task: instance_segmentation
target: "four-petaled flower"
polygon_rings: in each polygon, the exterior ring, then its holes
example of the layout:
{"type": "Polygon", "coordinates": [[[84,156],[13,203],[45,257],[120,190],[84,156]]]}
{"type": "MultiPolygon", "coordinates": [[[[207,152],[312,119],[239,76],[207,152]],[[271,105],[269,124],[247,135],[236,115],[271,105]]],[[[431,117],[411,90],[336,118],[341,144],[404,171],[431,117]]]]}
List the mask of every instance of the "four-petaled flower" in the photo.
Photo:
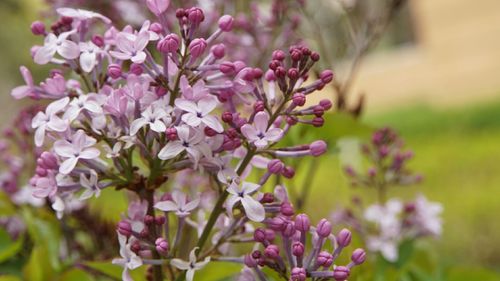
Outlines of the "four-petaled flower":
{"type": "Polygon", "coordinates": [[[37,50],[34,59],[35,63],[40,64],[46,64],[51,61],[55,54],[57,53],[66,59],[70,60],[75,59],[79,56],[80,52],[79,46],[74,42],[67,39],[71,34],[75,33],[75,30],[71,30],[73,31],[64,32],[57,36],[55,34],[51,33],[46,36],[43,46],[37,50]]]}
{"type": "Polygon", "coordinates": [[[174,212],[178,217],[182,218],[186,217],[190,215],[192,210],[193,210],[198,206],[200,202],[199,198],[194,199],[188,202],[186,196],[187,195],[180,191],[176,190],[172,192],[172,200],[163,201],[156,203],[154,207],[160,210],[167,212],[174,212]]]}
{"type": "Polygon", "coordinates": [[[265,112],[261,111],[256,114],[254,118],[254,125],[246,124],[241,127],[241,131],[244,136],[258,148],[263,148],[267,146],[269,142],[275,142],[279,140],[282,136],[283,130],[279,128],[274,128],[268,127],[269,119],[269,115],[265,112]]]}
{"type": "Polygon", "coordinates": [[[125,33],[119,33],[116,38],[116,45],[119,51],[110,51],[110,54],[116,58],[122,60],[131,60],[132,62],[140,64],[144,62],[146,58],[146,53],[143,51],[149,42],[150,36],[148,31],[142,31],[137,35],[125,33]]]}
{"type": "Polygon", "coordinates": [[[166,128],[166,124],[170,124],[171,118],[169,114],[172,109],[168,106],[164,108],[157,106],[150,105],[141,113],[141,117],[135,120],[131,123],[130,130],[130,135],[135,135],[140,129],[146,125],[148,125],[152,130],[156,132],[161,133],[165,132],[166,128]]]}
{"type": "Polygon", "coordinates": [[[189,258],[189,262],[181,260],[176,258],[171,260],[171,265],[181,270],[186,270],[186,279],[187,281],[191,281],[193,280],[195,271],[198,270],[202,269],[204,266],[210,262],[210,257],[206,257],[203,261],[199,262],[197,262],[196,257],[196,251],[199,247],[195,247],[190,253],[189,258]]]}
{"type": "Polygon", "coordinates": [[[63,118],[68,120],[71,121],[75,120],[83,109],[96,114],[101,114],[103,110],[102,109],[98,102],[95,101],[89,98],[89,95],[82,95],[77,98],[75,98],[69,103],[69,107],[68,108],[64,114],[63,118]]]}
{"type": "Polygon", "coordinates": [[[79,198],[81,200],[85,200],[93,196],[97,197],[96,198],[100,196],[101,189],[100,188],[98,184],[98,176],[95,170],[90,170],[90,176],[87,178],[82,172],[80,175],[80,185],[86,189],[84,191],[79,198]]]}
{"type": "Polygon", "coordinates": [[[45,132],[47,129],[52,131],[59,132],[64,132],[68,126],[68,122],[64,120],[57,116],[57,114],[66,107],[69,102],[69,98],[67,97],[53,102],[46,107],[45,113],[40,111],[35,116],[32,121],[32,128],[36,129],[35,134],[35,145],[39,147],[43,145],[45,136],[45,132]]]}
{"type": "Polygon", "coordinates": [[[131,249],[131,241],[127,242],[127,238],[117,232],[120,246],[120,256],[123,258],[113,259],[112,263],[122,266],[124,269],[122,275],[122,281],[133,281],[128,270],[132,270],[142,266],[143,262],[141,258],[134,253],[131,249]]]}
{"type": "Polygon", "coordinates": [[[54,143],[54,149],[57,154],[62,157],[67,158],[61,164],[58,171],[62,174],[69,174],[75,167],[79,159],[93,159],[99,156],[100,151],[92,146],[96,143],[96,139],[91,137],[87,136],[83,130],[78,130],[73,136],[71,142],[66,140],[59,140],[54,143]]]}
{"type": "Polygon", "coordinates": [[[207,143],[203,142],[204,136],[203,132],[196,130],[192,130],[186,126],[181,126],[176,128],[179,140],[172,141],[168,142],[166,146],[161,149],[158,155],[158,158],[165,160],[174,158],[182,152],[185,151],[193,158],[196,165],[203,154],[206,158],[207,157],[211,156],[211,151],[207,143]]]}
{"type": "Polygon", "coordinates": [[[259,189],[260,185],[248,182],[243,182],[240,187],[236,180],[234,180],[227,189],[227,191],[230,195],[227,200],[227,210],[231,216],[233,207],[236,203],[241,202],[242,205],[248,218],[253,221],[260,222],[265,219],[265,210],[262,204],[253,198],[251,195],[259,189]]]}
{"type": "Polygon", "coordinates": [[[175,105],[182,110],[186,111],[186,113],[182,115],[182,121],[189,125],[194,127],[198,126],[202,123],[219,133],[223,132],[224,129],[218,119],[215,116],[208,114],[216,108],[218,101],[213,97],[206,97],[201,99],[197,103],[184,99],[175,99],[175,105]]]}

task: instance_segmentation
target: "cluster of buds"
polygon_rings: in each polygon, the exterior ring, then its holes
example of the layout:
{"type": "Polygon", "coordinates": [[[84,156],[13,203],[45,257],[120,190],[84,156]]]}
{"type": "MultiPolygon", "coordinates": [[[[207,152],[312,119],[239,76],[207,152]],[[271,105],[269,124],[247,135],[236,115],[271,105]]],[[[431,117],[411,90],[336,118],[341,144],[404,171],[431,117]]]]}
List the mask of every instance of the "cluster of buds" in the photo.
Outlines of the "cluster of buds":
{"type": "Polygon", "coordinates": [[[335,262],[345,248],[350,244],[352,235],[349,230],[343,229],[336,235],[332,234],[332,224],[326,219],[321,219],[315,227],[311,225],[309,217],[305,214],[294,215],[294,208],[286,201],[277,206],[279,210],[275,216],[266,220],[267,228],[259,228],[254,231],[253,239],[257,244],[254,251],[244,257],[244,264],[255,271],[256,276],[262,276],[262,268],[267,267],[275,271],[282,277],[288,280],[303,281],[309,278],[344,280],[348,279],[352,268],[363,263],[366,255],[363,249],[357,249],[352,252],[350,263],[345,266],[335,265],[335,262]],[[311,246],[311,250],[307,251],[308,242],[311,246]],[[282,246],[278,245],[279,239],[282,246]],[[260,246],[264,250],[259,250],[260,246]]]}
{"type": "Polygon", "coordinates": [[[374,187],[379,189],[395,185],[408,185],[420,182],[423,179],[421,175],[412,173],[407,167],[408,161],[413,158],[413,152],[409,150],[403,150],[404,143],[402,139],[398,136],[396,132],[390,128],[386,127],[378,130],[373,133],[370,144],[362,144],[361,151],[371,164],[365,173],[359,173],[349,166],[345,167],[345,173],[351,180],[353,185],[358,186],[374,187]]]}

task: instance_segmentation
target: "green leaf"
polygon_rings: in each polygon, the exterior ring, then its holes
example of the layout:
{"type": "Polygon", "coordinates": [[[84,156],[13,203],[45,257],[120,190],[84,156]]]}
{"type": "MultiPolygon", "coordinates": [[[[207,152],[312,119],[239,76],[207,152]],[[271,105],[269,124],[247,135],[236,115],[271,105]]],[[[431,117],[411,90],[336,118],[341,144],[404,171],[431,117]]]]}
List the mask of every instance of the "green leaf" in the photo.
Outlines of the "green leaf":
{"type": "Polygon", "coordinates": [[[3,216],[7,216],[15,214],[15,208],[12,204],[10,198],[2,191],[0,191],[0,215],[3,216]]]}
{"type": "MultiPolygon", "coordinates": [[[[123,268],[117,265],[112,264],[111,261],[104,261],[100,262],[85,262],[84,264],[89,267],[103,274],[119,280],[121,280],[122,276],[123,268]]],[[[146,272],[146,266],[142,266],[134,270],[129,271],[133,280],[144,280],[146,272]]]]}
{"type": "Polygon", "coordinates": [[[412,240],[404,240],[399,247],[399,257],[396,263],[395,262],[396,267],[401,268],[409,261],[410,261],[413,255],[414,249],[414,241],[412,240]]]}
{"type": "Polygon", "coordinates": [[[49,262],[50,258],[50,255],[57,255],[57,253],[52,253],[48,252],[46,247],[42,246],[35,246],[32,251],[28,262],[23,269],[24,280],[37,281],[49,281],[53,280],[54,270],[49,262]]]}
{"type": "Polygon", "coordinates": [[[0,263],[1,263],[5,261],[18,253],[22,247],[24,239],[24,236],[18,237],[17,240],[13,241],[7,231],[3,229],[0,229],[0,263]]]}
{"type": "Polygon", "coordinates": [[[95,279],[90,274],[85,272],[85,271],[78,269],[70,269],[62,274],[58,280],[59,281],[94,281],[95,279]]]}
{"type": "Polygon", "coordinates": [[[21,279],[16,276],[8,275],[10,276],[0,276],[0,281],[21,281],[21,279]]]}
{"type": "Polygon", "coordinates": [[[452,268],[449,272],[447,280],[450,281],[467,281],[472,280],[491,281],[495,281],[500,280],[500,275],[497,273],[486,269],[470,267],[469,264],[465,266],[452,268]]]}
{"type": "Polygon", "coordinates": [[[242,268],[240,264],[231,263],[223,262],[211,262],[201,270],[195,273],[195,280],[213,281],[234,280],[234,276],[238,274],[242,268]]]}

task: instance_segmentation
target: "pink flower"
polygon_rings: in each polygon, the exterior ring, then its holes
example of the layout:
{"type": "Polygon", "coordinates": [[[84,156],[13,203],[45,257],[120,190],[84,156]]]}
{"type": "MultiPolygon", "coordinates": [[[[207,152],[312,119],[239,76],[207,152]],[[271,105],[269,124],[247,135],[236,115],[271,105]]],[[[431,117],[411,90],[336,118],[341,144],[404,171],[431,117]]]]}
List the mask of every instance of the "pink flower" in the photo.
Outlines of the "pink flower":
{"type": "Polygon", "coordinates": [[[244,182],[240,185],[233,181],[227,189],[227,191],[230,195],[227,200],[227,209],[230,214],[232,214],[231,211],[236,203],[241,202],[246,214],[249,219],[256,222],[260,222],[264,220],[265,216],[265,210],[262,204],[253,198],[251,194],[257,191],[261,186],[253,183],[244,182]]]}
{"type": "Polygon", "coordinates": [[[125,281],[133,281],[128,270],[132,270],[142,266],[143,262],[141,258],[134,253],[131,249],[131,243],[130,239],[127,244],[127,237],[124,236],[118,233],[118,237],[120,246],[120,255],[122,258],[117,259],[113,259],[112,263],[119,265],[123,267],[122,280],[125,281]]]}
{"type": "Polygon", "coordinates": [[[159,202],[154,205],[154,207],[162,211],[167,212],[174,212],[179,217],[183,218],[189,216],[194,209],[198,207],[201,199],[197,198],[188,202],[186,196],[187,195],[180,191],[176,190],[172,193],[172,201],[168,200],[159,202]]]}
{"type": "Polygon", "coordinates": [[[101,106],[95,101],[89,98],[89,95],[82,95],[77,98],[74,98],[69,104],[69,106],[65,113],[64,112],[63,118],[72,121],[76,119],[82,110],[87,110],[85,111],[91,112],[95,114],[100,114],[103,112],[101,106]]]}
{"type": "Polygon", "coordinates": [[[81,54],[80,57],[80,65],[83,71],[87,72],[91,72],[97,63],[97,55],[100,51],[100,48],[93,43],[91,42],[81,42],[80,45],[81,54]]]}
{"type": "Polygon", "coordinates": [[[11,92],[11,96],[15,98],[16,99],[21,99],[25,97],[30,95],[34,95],[35,86],[34,85],[32,76],[30,72],[25,66],[20,66],[20,71],[26,84],[26,85],[15,87],[11,92]]]}
{"type": "Polygon", "coordinates": [[[69,98],[67,97],[56,101],[49,104],[45,111],[46,112],[38,112],[35,116],[32,121],[32,128],[36,129],[35,134],[35,145],[39,147],[43,145],[46,131],[47,130],[58,132],[62,132],[66,130],[68,126],[68,122],[60,118],[56,114],[65,108],[69,102],[69,98]]]}
{"type": "Polygon", "coordinates": [[[170,3],[170,0],[146,0],[146,4],[148,8],[151,12],[157,16],[158,16],[165,12],[167,9],[170,3]]]}
{"type": "Polygon", "coordinates": [[[173,141],[168,142],[166,146],[161,149],[157,157],[163,160],[171,159],[177,156],[182,152],[185,151],[194,159],[196,164],[197,164],[200,158],[204,155],[207,157],[211,156],[211,151],[207,143],[203,141],[204,137],[203,132],[194,129],[191,131],[189,127],[185,126],[176,127],[177,133],[179,140],[173,141]]]}
{"type": "Polygon", "coordinates": [[[98,13],[81,9],[63,8],[59,8],[55,11],[62,16],[80,20],[88,20],[96,18],[100,19],[107,24],[111,23],[110,19],[98,13]]]}
{"type": "Polygon", "coordinates": [[[261,111],[256,114],[254,120],[254,125],[246,124],[242,126],[241,131],[244,136],[258,148],[263,148],[267,146],[269,142],[275,142],[279,140],[282,136],[283,131],[279,128],[268,128],[269,119],[269,115],[265,112],[261,111]]]}
{"type": "Polygon", "coordinates": [[[135,120],[131,124],[130,135],[134,135],[143,127],[147,125],[155,132],[162,133],[166,131],[166,125],[170,124],[171,118],[169,114],[172,108],[168,107],[164,108],[157,106],[148,106],[146,110],[141,113],[141,117],[135,120]]]}
{"type": "Polygon", "coordinates": [[[46,64],[51,61],[55,54],[57,53],[64,58],[69,60],[76,59],[80,54],[80,50],[78,45],[74,42],[67,39],[71,34],[76,32],[73,30],[66,32],[62,33],[58,36],[52,33],[48,34],[45,39],[44,46],[38,49],[35,54],[34,59],[35,63],[40,64],[46,64]]]}
{"type": "Polygon", "coordinates": [[[62,162],[59,168],[59,172],[62,174],[69,174],[75,167],[79,159],[93,159],[99,156],[100,152],[98,149],[91,147],[97,142],[94,138],[87,136],[83,130],[78,130],[73,136],[72,141],[63,140],[59,140],[54,143],[54,149],[57,154],[62,157],[66,158],[66,160],[62,162]]]}
{"type": "Polygon", "coordinates": [[[203,261],[197,262],[196,255],[196,251],[199,247],[195,247],[190,253],[189,258],[189,262],[176,258],[171,260],[171,265],[181,270],[186,270],[186,281],[193,281],[194,277],[195,271],[202,269],[204,266],[210,262],[210,257],[206,257],[203,261]]]}
{"type": "Polygon", "coordinates": [[[131,60],[132,62],[140,64],[144,62],[146,58],[146,53],[143,51],[149,42],[150,36],[148,31],[143,31],[136,35],[125,33],[119,33],[116,38],[116,45],[119,51],[110,51],[111,55],[120,60],[131,60]]]}
{"type": "Polygon", "coordinates": [[[175,99],[175,105],[179,108],[187,112],[182,115],[182,121],[191,126],[196,127],[202,123],[220,133],[224,130],[221,124],[215,116],[208,114],[216,108],[217,104],[217,100],[213,97],[205,97],[200,100],[196,103],[188,100],[182,99],[175,99]]]}
{"type": "Polygon", "coordinates": [[[95,170],[90,170],[90,176],[87,178],[85,174],[83,173],[80,174],[80,185],[86,189],[84,191],[79,198],[79,200],[85,200],[93,196],[97,197],[96,198],[100,196],[101,189],[100,188],[98,184],[98,178],[97,174],[95,170]]]}
{"type": "Polygon", "coordinates": [[[66,94],[67,87],[65,78],[61,75],[59,74],[55,74],[52,78],[48,78],[44,81],[46,82],[41,82],[40,85],[45,92],[47,94],[52,97],[59,98],[65,96],[66,94]]]}

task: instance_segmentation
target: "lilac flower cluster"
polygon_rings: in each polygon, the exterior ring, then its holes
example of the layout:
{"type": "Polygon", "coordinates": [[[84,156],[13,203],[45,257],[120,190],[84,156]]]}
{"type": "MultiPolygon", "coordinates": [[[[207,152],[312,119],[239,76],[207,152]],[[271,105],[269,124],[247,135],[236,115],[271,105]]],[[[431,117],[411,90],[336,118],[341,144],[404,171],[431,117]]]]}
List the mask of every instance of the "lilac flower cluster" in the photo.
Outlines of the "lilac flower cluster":
{"type": "MultiPolygon", "coordinates": [[[[276,204],[274,195],[264,192],[264,186],[273,175],[291,178],[295,172],[292,167],[285,165],[286,158],[323,155],[327,148],[323,140],[295,146],[280,147],[279,142],[297,123],[320,128],[324,124],[323,114],[333,106],[327,99],[306,107],[307,96],[333,81],[333,73],[328,70],[321,72],[315,80],[309,81],[310,70],[320,58],[319,54],[302,45],[292,45],[287,52],[279,49],[273,51],[267,69],[254,68],[239,60],[229,60],[225,43],[218,43],[222,36],[230,33],[236,22],[232,16],[224,15],[217,19],[217,29],[206,37],[198,36],[206,15],[197,7],[175,9],[176,29],[170,25],[169,0],[146,0],[146,7],[157,17],[154,22],[147,20],[137,29],[130,25],[118,30],[107,17],[91,11],[68,8],[57,8],[60,18],[47,30],[43,22],[33,22],[32,33],[45,38],[43,45],[33,47],[31,52],[35,63],[56,65],[47,79],[37,86],[26,67],[20,68],[26,84],[13,89],[12,97],[47,101],[47,106],[35,112],[30,125],[34,132],[34,145],[38,151],[34,176],[28,181],[36,198],[48,198],[59,217],[81,207],[85,200],[100,196],[103,190],[110,187],[132,193],[128,213],[119,223],[117,229],[121,258],[112,261],[123,267],[123,280],[131,280],[130,271],[143,265],[150,265],[149,280],[162,280],[165,273],[170,279],[185,278],[192,281],[195,271],[205,266],[216,253],[225,253],[234,239],[240,239],[254,230],[250,223],[276,221],[266,217],[275,214],[276,204]],[[187,227],[195,228],[198,237],[195,247],[184,235],[187,227]],[[200,176],[204,177],[198,184],[188,183],[200,176]],[[257,183],[252,183],[250,175],[259,175],[257,183]],[[212,248],[205,249],[206,243],[211,236],[212,248]],[[189,262],[181,259],[189,254],[189,262]]],[[[325,262],[316,267],[317,259],[329,257],[320,251],[326,238],[330,237],[329,223],[322,221],[320,227],[311,229],[315,246],[302,268],[293,259],[292,280],[302,280],[302,274],[314,274],[320,266],[329,268],[342,247],[336,246],[329,265],[325,262]]],[[[288,242],[296,242],[290,238],[301,230],[294,231],[290,204],[281,202],[286,221],[288,242]]],[[[324,273],[321,277],[346,278],[351,267],[365,258],[358,252],[363,258],[353,258],[353,264],[324,273]]],[[[286,193],[286,188],[278,186],[279,195],[286,193]]],[[[303,236],[310,230],[302,230],[303,236]]]]}

